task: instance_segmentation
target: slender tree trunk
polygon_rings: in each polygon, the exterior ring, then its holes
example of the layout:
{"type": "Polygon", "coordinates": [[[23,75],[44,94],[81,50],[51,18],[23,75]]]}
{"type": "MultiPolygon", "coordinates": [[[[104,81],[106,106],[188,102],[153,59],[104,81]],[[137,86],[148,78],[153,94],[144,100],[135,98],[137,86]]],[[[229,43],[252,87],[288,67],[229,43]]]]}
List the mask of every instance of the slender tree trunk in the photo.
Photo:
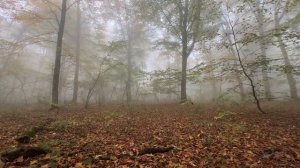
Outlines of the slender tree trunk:
{"type": "Polygon", "coordinates": [[[131,94],[132,86],[132,44],[131,29],[130,25],[127,25],[128,44],[127,49],[127,73],[128,77],[127,75],[126,89],[126,93],[127,103],[130,103],[132,100],[132,92],[131,94]]]}
{"type": "Polygon", "coordinates": [[[51,108],[55,108],[58,104],[59,91],[59,80],[60,72],[61,60],[62,48],[62,44],[64,32],[65,21],[67,9],[67,0],[62,0],[61,19],[59,25],[59,29],[57,37],[56,55],[55,59],[55,63],[53,76],[52,93],[52,99],[51,108]]]}
{"type": "Polygon", "coordinates": [[[182,65],[181,80],[181,102],[183,102],[187,101],[186,86],[186,78],[187,72],[186,74],[187,68],[187,58],[188,60],[187,51],[187,46],[185,46],[187,45],[183,46],[182,53],[182,65]]]}
{"type": "Polygon", "coordinates": [[[104,85],[104,80],[100,78],[99,81],[98,90],[97,88],[98,98],[98,105],[101,106],[103,104],[105,104],[106,96],[105,98],[104,85]]]}
{"type": "Polygon", "coordinates": [[[290,62],[286,48],[279,30],[278,30],[280,22],[280,20],[278,14],[278,10],[275,10],[275,28],[277,36],[277,38],[279,45],[280,50],[281,50],[285,65],[288,69],[288,72],[286,72],[286,75],[288,83],[290,90],[290,95],[292,99],[298,99],[297,89],[296,84],[296,82],[291,71],[289,70],[292,70],[292,66],[290,62]]]}
{"type": "Polygon", "coordinates": [[[97,84],[100,79],[101,75],[101,68],[98,73],[97,77],[89,89],[88,92],[85,103],[85,108],[88,108],[90,99],[91,98],[95,88],[97,84]]]}
{"type": "Polygon", "coordinates": [[[182,28],[181,33],[182,41],[181,39],[182,49],[182,69],[181,76],[181,102],[186,102],[187,100],[186,86],[187,66],[187,62],[189,54],[188,53],[188,35],[187,31],[188,13],[188,2],[189,1],[185,0],[183,11],[184,9],[184,11],[181,17],[183,17],[179,20],[182,20],[182,28]]]}
{"type": "MultiPolygon", "coordinates": [[[[242,101],[245,101],[246,97],[246,96],[243,83],[239,75],[238,73],[236,77],[238,82],[240,92],[240,96],[242,101]]],[[[236,63],[235,63],[236,65],[238,64],[236,63]]]]}
{"type": "Polygon", "coordinates": [[[233,37],[234,43],[233,43],[237,54],[238,60],[239,63],[242,69],[242,71],[243,73],[250,83],[250,84],[252,91],[252,95],[254,99],[258,109],[261,113],[265,114],[266,112],[261,108],[260,101],[257,95],[255,85],[252,78],[251,77],[247,72],[242,61],[239,49],[238,50],[236,35],[233,27],[229,21],[229,25],[230,24],[233,37]]]}
{"type": "Polygon", "coordinates": [[[73,103],[77,103],[78,95],[78,82],[80,63],[79,65],[80,57],[80,50],[81,32],[81,13],[80,4],[80,0],[78,0],[77,3],[77,17],[76,30],[77,34],[76,41],[76,48],[75,59],[76,63],[75,68],[74,82],[73,97],[72,101],[73,103]]]}
{"type": "MultiPolygon", "coordinates": [[[[271,100],[272,97],[271,92],[270,83],[268,78],[267,69],[268,65],[263,65],[262,70],[262,76],[264,87],[264,91],[265,97],[267,100],[271,100]]],[[[266,53],[265,44],[264,46],[263,42],[260,42],[260,47],[262,54],[261,56],[263,61],[266,61],[267,60],[266,53]]]]}
{"type": "MultiPolygon", "coordinates": [[[[61,59],[61,65],[60,69],[59,82],[58,90],[59,96],[58,95],[59,99],[58,104],[63,104],[64,100],[63,102],[64,98],[63,100],[64,95],[63,94],[63,90],[65,83],[66,78],[65,75],[66,77],[65,72],[65,61],[66,57],[62,56],[61,59]]],[[[62,50],[62,55],[64,55],[63,52],[62,50]]]]}
{"type": "MultiPolygon", "coordinates": [[[[236,73],[236,80],[237,80],[240,92],[240,96],[242,101],[244,101],[246,96],[245,93],[244,86],[242,81],[240,77],[240,73],[236,72],[235,75],[236,73]]],[[[228,41],[230,45],[230,50],[231,52],[234,56],[234,65],[236,65],[237,67],[238,63],[236,60],[236,53],[234,49],[232,41],[228,33],[227,36],[226,35],[228,41]]]]}

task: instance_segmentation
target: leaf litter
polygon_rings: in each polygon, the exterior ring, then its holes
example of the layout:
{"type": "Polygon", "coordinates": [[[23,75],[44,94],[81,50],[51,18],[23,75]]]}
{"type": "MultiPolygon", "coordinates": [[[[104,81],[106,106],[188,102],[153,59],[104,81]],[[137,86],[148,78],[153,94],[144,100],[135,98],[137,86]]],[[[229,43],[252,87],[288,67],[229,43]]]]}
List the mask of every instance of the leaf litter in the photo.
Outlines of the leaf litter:
{"type": "Polygon", "coordinates": [[[234,110],[221,110],[211,105],[201,105],[185,106],[174,104],[163,104],[159,105],[115,105],[99,107],[92,107],[86,110],[78,108],[66,111],[61,111],[57,114],[52,113],[45,115],[46,112],[26,111],[19,112],[31,117],[16,120],[7,113],[1,120],[0,127],[0,151],[3,152],[19,146],[15,139],[27,131],[48,120],[53,119],[44,129],[38,132],[32,137],[29,145],[40,146],[52,150],[48,153],[33,157],[26,157],[20,156],[13,161],[2,163],[4,167],[74,167],[78,168],[97,167],[225,167],[300,167],[300,133],[298,124],[300,113],[290,112],[262,115],[247,109],[231,108],[234,110]]]}

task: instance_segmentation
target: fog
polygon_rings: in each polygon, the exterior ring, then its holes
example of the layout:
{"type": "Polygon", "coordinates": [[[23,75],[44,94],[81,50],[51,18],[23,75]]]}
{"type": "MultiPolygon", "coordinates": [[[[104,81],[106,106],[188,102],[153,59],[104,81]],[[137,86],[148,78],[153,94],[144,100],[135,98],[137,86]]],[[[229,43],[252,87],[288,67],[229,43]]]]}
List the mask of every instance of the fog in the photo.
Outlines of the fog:
{"type": "Polygon", "coordinates": [[[87,106],[115,103],[142,103],[200,102],[221,101],[250,102],[277,100],[289,100],[298,99],[300,52],[299,40],[300,36],[300,6],[299,1],[287,0],[263,1],[241,1],[237,0],[217,1],[189,1],[177,3],[170,1],[125,0],[1,0],[0,7],[0,106],[25,106],[32,105],[55,106],[62,106],[75,103],[87,106]]]}
{"type": "Polygon", "coordinates": [[[0,0],[0,168],[22,167],[61,168],[90,168],[94,167],[123,168],[159,168],[220,167],[300,167],[300,101],[299,96],[300,66],[300,0],[295,0],[0,0]]]}

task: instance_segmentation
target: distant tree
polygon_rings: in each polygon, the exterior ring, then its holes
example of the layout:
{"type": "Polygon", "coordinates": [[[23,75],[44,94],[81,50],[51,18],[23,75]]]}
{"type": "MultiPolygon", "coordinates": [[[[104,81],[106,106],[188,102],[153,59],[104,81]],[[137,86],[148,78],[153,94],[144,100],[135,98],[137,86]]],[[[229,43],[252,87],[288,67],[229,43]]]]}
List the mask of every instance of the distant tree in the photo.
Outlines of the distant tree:
{"type": "Polygon", "coordinates": [[[145,57],[145,44],[147,40],[147,34],[144,30],[145,24],[136,18],[136,12],[133,5],[132,1],[122,0],[114,0],[110,1],[106,0],[103,3],[105,13],[104,18],[115,23],[113,28],[116,28],[115,37],[113,35],[114,41],[123,41],[126,43],[126,47],[121,57],[127,66],[123,76],[126,77],[126,81],[124,81],[125,85],[125,94],[127,103],[131,103],[134,98],[134,92],[135,86],[138,86],[137,82],[136,73],[138,69],[142,68],[142,62],[145,57]]]}
{"type": "Polygon", "coordinates": [[[79,76],[80,56],[80,50],[81,44],[80,46],[81,38],[81,13],[80,4],[80,0],[77,0],[77,11],[76,28],[76,37],[75,60],[75,69],[74,80],[73,97],[72,101],[73,103],[77,103],[78,93],[78,80],[79,76]]]}
{"type": "Polygon", "coordinates": [[[290,90],[290,95],[292,99],[298,99],[297,89],[296,82],[293,75],[293,67],[290,61],[287,49],[286,48],[286,44],[284,43],[283,36],[284,31],[280,31],[286,29],[286,27],[285,25],[281,25],[281,21],[285,14],[289,4],[288,2],[284,2],[276,0],[274,4],[274,26],[275,31],[274,32],[277,39],[277,42],[283,57],[285,68],[287,70],[283,71],[286,73],[286,76],[290,90]]]}
{"type": "Polygon", "coordinates": [[[218,11],[217,6],[218,6],[215,1],[201,0],[159,0],[153,1],[143,0],[139,0],[135,2],[140,9],[144,19],[145,18],[152,21],[159,27],[163,27],[171,37],[169,39],[174,42],[174,40],[180,44],[181,49],[180,54],[182,59],[181,64],[181,102],[187,101],[186,87],[187,79],[187,62],[188,58],[193,51],[196,43],[202,40],[214,37],[216,30],[217,30],[213,23],[217,15],[217,12],[211,12],[214,11],[218,11]]]}
{"type": "Polygon", "coordinates": [[[267,56],[266,52],[267,44],[265,28],[265,24],[266,20],[264,15],[265,7],[264,9],[265,2],[260,0],[253,0],[251,4],[253,8],[253,10],[252,10],[257,21],[258,27],[257,25],[258,31],[258,40],[261,52],[261,59],[264,63],[262,69],[262,75],[263,79],[264,87],[265,98],[268,100],[271,100],[272,96],[271,92],[271,88],[268,75],[267,72],[268,67],[267,60],[267,56]]]}

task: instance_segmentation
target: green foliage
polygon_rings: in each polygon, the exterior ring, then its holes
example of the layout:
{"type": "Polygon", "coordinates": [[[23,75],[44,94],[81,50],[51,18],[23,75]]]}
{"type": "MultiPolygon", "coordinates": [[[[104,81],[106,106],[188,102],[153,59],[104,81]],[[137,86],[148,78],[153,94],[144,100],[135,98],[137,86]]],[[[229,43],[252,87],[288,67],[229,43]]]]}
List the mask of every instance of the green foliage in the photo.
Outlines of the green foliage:
{"type": "Polygon", "coordinates": [[[105,111],[105,118],[104,116],[105,119],[110,120],[115,118],[119,116],[120,115],[122,115],[120,113],[116,112],[107,111],[106,113],[105,111]]]}
{"type": "Polygon", "coordinates": [[[59,105],[50,101],[49,103],[51,107],[58,108],[59,106],[59,105]]]}
{"type": "Polygon", "coordinates": [[[99,47],[101,47],[102,51],[106,52],[110,54],[117,52],[125,51],[125,50],[127,46],[127,41],[123,40],[118,40],[120,41],[112,41],[108,43],[110,44],[105,45],[107,44],[103,44],[99,47]]]}
{"type": "MultiPolygon", "coordinates": [[[[214,1],[202,0],[192,0],[185,3],[174,1],[167,1],[163,0],[153,1],[143,0],[134,1],[136,7],[138,7],[141,14],[141,18],[159,27],[163,27],[169,35],[176,39],[177,42],[171,42],[162,39],[159,43],[165,44],[167,48],[172,48],[174,51],[174,47],[178,48],[178,44],[185,45],[181,43],[183,36],[187,36],[187,43],[195,43],[199,41],[203,41],[214,38],[218,30],[218,26],[213,23],[217,18],[219,16],[219,12],[218,8],[219,4],[214,1]],[[183,20],[187,17],[186,24],[183,24],[183,20]]],[[[187,46],[192,50],[193,50],[193,46],[187,46]]]]}
{"type": "Polygon", "coordinates": [[[47,153],[51,152],[51,148],[48,144],[42,143],[43,144],[39,144],[38,147],[43,150],[47,152],[47,153]]]}
{"type": "Polygon", "coordinates": [[[216,120],[221,120],[225,118],[226,117],[236,115],[236,113],[235,112],[227,111],[220,111],[216,114],[218,115],[213,118],[216,120]]]}
{"type": "Polygon", "coordinates": [[[180,49],[180,44],[177,42],[171,41],[164,39],[156,41],[155,48],[159,48],[159,50],[162,46],[167,50],[171,50],[169,51],[176,50],[180,49]]]}
{"type": "Polygon", "coordinates": [[[46,128],[43,126],[35,126],[31,128],[26,132],[25,131],[25,135],[29,136],[30,137],[34,137],[37,132],[42,131],[46,128]]]}
{"type": "Polygon", "coordinates": [[[178,80],[180,77],[180,73],[178,70],[169,68],[165,70],[159,70],[152,72],[154,73],[149,74],[151,81],[152,79],[151,87],[153,88],[153,92],[157,93],[166,94],[177,94],[178,80]]]}
{"type": "Polygon", "coordinates": [[[213,143],[214,137],[210,135],[209,135],[203,140],[203,144],[206,146],[209,146],[213,143]]]}
{"type": "Polygon", "coordinates": [[[286,74],[293,73],[294,71],[294,67],[292,66],[288,66],[282,65],[280,66],[279,66],[275,69],[278,71],[282,72],[286,74]]]}
{"type": "Polygon", "coordinates": [[[245,124],[241,123],[237,124],[235,124],[234,127],[234,129],[238,130],[236,131],[241,131],[242,132],[246,130],[247,128],[245,124]]]}
{"type": "Polygon", "coordinates": [[[64,120],[59,120],[52,123],[52,125],[56,128],[61,131],[65,130],[69,123],[68,121],[64,120]]]}
{"type": "Polygon", "coordinates": [[[86,165],[92,165],[93,164],[93,160],[91,159],[86,159],[86,161],[85,159],[83,163],[86,165]]]}

